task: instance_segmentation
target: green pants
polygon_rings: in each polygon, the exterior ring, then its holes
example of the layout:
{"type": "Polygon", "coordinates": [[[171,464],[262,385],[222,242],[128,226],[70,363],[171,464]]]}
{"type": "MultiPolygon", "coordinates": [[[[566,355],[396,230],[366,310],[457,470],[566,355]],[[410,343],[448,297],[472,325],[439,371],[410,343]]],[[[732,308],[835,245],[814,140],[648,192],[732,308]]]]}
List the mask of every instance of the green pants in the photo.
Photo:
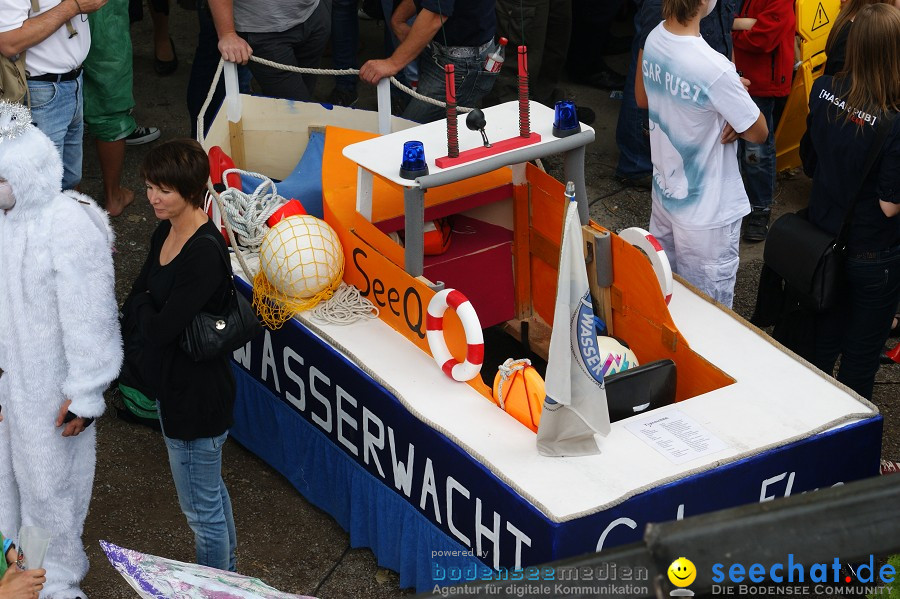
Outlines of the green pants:
{"type": "Polygon", "coordinates": [[[100,9],[89,15],[91,35],[91,49],[84,63],[84,120],[93,136],[100,141],[114,141],[124,138],[135,130],[136,124],[130,113],[135,104],[133,94],[132,48],[129,29],[128,0],[111,0],[100,9]]]}

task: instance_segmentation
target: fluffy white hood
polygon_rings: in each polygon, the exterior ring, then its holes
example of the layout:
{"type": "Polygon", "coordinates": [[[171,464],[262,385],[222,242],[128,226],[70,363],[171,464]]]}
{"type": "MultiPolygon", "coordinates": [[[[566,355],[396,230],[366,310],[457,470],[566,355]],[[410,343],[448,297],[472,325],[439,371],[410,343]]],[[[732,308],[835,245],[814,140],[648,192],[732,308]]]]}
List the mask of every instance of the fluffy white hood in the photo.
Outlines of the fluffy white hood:
{"type": "Polygon", "coordinates": [[[23,107],[11,107],[8,103],[0,102],[0,177],[9,181],[17,202],[9,214],[16,220],[28,218],[45,207],[49,200],[60,193],[63,169],[60,156],[50,139],[36,127],[30,124],[30,111],[23,107]]]}

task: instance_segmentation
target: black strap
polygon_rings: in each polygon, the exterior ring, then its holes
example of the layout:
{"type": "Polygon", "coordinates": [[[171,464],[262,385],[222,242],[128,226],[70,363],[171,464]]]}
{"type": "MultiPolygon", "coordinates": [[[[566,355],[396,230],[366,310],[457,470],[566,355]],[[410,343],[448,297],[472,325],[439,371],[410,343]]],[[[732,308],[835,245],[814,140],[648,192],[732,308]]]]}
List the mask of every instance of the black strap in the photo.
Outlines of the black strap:
{"type": "Polygon", "coordinates": [[[855,208],[862,195],[862,189],[869,174],[884,145],[893,124],[894,114],[887,112],[881,116],[880,123],[875,126],[876,134],[868,153],[859,182],[853,195],[853,199],[845,214],[840,231],[836,240],[837,246],[843,250],[846,246],[846,242],[855,208]]]}
{"type": "Polygon", "coordinates": [[[226,267],[226,271],[230,279],[230,288],[226,290],[223,298],[227,296],[230,290],[233,293],[237,293],[236,285],[234,280],[234,276],[230,261],[227,256],[225,251],[219,241],[212,234],[204,234],[190,241],[190,245],[201,239],[206,238],[211,240],[218,251],[226,267]]]}
{"type": "Polygon", "coordinates": [[[218,251],[226,266],[226,270],[233,281],[233,272],[230,261],[218,240],[214,236],[210,234],[204,234],[191,241],[191,245],[196,241],[201,239],[206,238],[210,239],[214,244],[218,251]]]}

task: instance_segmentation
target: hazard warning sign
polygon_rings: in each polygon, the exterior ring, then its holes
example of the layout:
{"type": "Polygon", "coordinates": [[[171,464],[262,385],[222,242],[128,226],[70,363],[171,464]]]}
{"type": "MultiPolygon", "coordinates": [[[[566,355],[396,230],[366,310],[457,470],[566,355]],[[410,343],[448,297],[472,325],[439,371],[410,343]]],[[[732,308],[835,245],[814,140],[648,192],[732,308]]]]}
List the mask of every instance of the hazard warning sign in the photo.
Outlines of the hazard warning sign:
{"type": "Polygon", "coordinates": [[[811,31],[814,31],[829,24],[830,22],[829,18],[823,5],[820,1],[819,3],[812,23],[811,31]]]}

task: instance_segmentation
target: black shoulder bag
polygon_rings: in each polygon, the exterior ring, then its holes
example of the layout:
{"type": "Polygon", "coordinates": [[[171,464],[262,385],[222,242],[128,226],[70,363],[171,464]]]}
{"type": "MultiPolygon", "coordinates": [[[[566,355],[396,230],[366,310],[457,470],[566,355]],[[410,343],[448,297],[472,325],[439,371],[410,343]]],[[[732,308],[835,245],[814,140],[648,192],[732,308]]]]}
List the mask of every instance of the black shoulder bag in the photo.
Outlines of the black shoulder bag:
{"type": "Polygon", "coordinates": [[[870,148],[857,189],[844,217],[840,231],[836,237],[808,221],[805,209],[798,212],[783,215],[774,222],[768,234],[764,250],[764,263],[784,280],[786,286],[797,294],[803,307],[817,313],[823,312],[835,305],[842,287],[847,238],[855,207],[860,198],[862,187],[884,144],[893,122],[893,115],[887,114],[877,128],[875,138],[870,148]]]}
{"type": "Polygon", "coordinates": [[[208,238],[214,243],[224,262],[230,278],[227,307],[223,315],[202,311],[197,314],[185,330],[181,338],[180,347],[195,361],[204,361],[220,357],[234,351],[248,342],[261,332],[262,328],[257,315],[248,300],[236,290],[231,264],[219,241],[209,234],[204,234],[197,239],[208,238]]]}

